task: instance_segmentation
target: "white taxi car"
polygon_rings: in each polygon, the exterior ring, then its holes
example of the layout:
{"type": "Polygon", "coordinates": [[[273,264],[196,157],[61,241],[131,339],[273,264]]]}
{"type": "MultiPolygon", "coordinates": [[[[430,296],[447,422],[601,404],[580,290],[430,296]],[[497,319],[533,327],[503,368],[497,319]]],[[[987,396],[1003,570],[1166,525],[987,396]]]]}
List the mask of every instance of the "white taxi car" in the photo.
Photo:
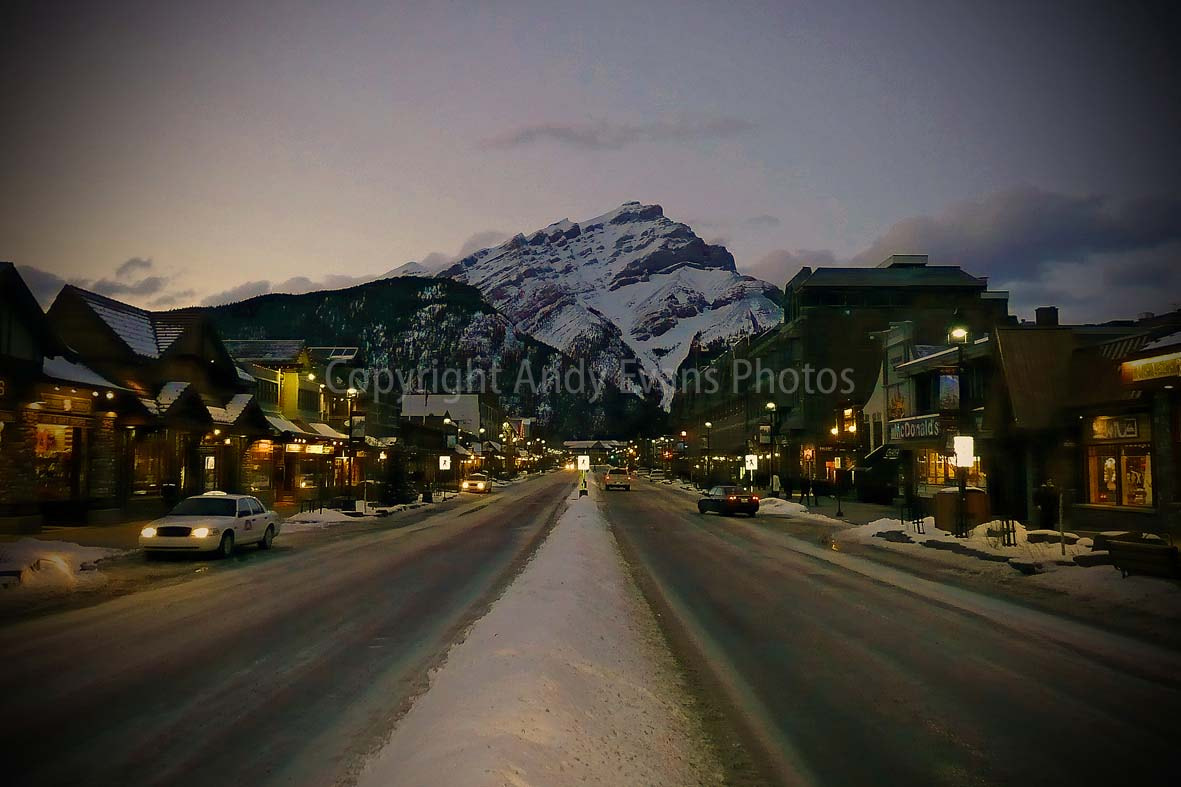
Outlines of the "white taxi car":
{"type": "Polygon", "coordinates": [[[255,543],[261,549],[269,549],[280,528],[280,518],[275,512],[266,509],[256,497],[220,492],[209,492],[180,501],[165,517],[155,520],[141,530],[139,544],[147,554],[167,552],[215,552],[218,557],[228,557],[238,544],[255,543]]]}
{"type": "Polygon", "coordinates": [[[480,473],[473,473],[461,482],[461,491],[467,492],[486,493],[490,492],[492,486],[491,481],[487,475],[480,473]]]}

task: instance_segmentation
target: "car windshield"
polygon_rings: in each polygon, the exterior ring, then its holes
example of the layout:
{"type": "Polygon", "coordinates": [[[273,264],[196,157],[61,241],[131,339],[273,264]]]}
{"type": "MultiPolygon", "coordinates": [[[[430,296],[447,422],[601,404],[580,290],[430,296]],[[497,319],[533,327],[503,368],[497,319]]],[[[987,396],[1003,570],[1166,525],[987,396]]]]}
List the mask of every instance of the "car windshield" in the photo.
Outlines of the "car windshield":
{"type": "Polygon", "coordinates": [[[170,512],[170,516],[209,516],[234,517],[236,513],[236,500],[230,498],[208,497],[192,497],[182,501],[170,512]]]}
{"type": "Polygon", "coordinates": [[[469,478],[469,480],[474,481],[482,481],[486,480],[486,476],[482,474],[472,474],[469,478]]]}
{"type": "Polygon", "coordinates": [[[739,495],[744,494],[744,490],[738,487],[721,487],[721,494],[728,495],[739,495]]]}

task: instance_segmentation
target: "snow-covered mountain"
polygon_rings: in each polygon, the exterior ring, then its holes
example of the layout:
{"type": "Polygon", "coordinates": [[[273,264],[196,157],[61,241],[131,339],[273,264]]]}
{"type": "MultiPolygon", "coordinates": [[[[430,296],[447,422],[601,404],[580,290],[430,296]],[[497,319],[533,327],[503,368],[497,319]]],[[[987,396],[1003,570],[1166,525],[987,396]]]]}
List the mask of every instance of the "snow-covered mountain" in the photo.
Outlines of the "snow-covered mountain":
{"type": "Polygon", "coordinates": [[[408,276],[414,276],[429,277],[433,275],[431,271],[416,261],[409,261],[387,272],[378,278],[380,279],[389,278],[394,278],[408,276]]]}
{"type": "Polygon", "coordinates": [[[578,224],[565,219],[529,235],[518,235],[503,244],[475,252],[437,275],[474,284],[518,329],[574,357],[585,358],[600,372],[627,389],[627,365],[636,366],[657,386],[666,407],[672,398],[676,371],[695,342],[705,344],[761,331],[781,321],[782,310],[772,298],[774,286],[737,272],[733,257],[723,246],[707,244],[686,225],[666,218],[660,206],[629,202],[608,213],[578,224]]]}

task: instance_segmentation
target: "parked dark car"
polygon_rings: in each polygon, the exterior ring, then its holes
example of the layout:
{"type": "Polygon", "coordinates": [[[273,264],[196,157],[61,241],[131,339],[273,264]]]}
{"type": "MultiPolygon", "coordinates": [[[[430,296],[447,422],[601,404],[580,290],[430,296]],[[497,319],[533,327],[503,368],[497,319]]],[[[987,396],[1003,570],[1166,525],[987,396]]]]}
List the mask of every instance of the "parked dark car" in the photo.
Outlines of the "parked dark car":
{"type": "Polygon", "coordinates": [[[721,515],[732,515],[738,513],[742,513],[755,517],[759,509],[759,497],[737,486],[715,486],[704,493],[698,504],[699,512],[703,514],[713,511],[721,515]]]}

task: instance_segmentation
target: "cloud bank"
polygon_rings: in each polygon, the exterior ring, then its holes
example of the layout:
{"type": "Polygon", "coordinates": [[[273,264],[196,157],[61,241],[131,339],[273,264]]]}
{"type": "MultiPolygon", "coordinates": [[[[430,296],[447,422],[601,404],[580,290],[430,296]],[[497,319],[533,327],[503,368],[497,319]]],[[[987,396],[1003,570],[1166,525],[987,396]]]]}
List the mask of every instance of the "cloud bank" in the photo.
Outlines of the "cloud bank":
{"type": "Polygon", "coordinates": [[[623,124],[601,121],[586,123],[558,123],[523,126],[480,141],[480,148],[504,150],[548,143],[586,151],[614,151],[641,143],[710,140],[726,139],[753,129],[753,124],[743,119],[734,117],[713,118],[683,118],[672,120],[660,120],[642,124],[623,124]]]}
{"type": "Polygon", "coordinates": [[[974,275],[989,277],[991,287],[1010,290],[1012,307],[1021,314],[1037,305],[1061,305],[1068,320],[1091,321],[1133,316],[1140,311],[1164,311],[1181,306],[1181,200],[1174,196],[1151,196],[1123,199],[1102,195],[1076,196],[1020,186],[954,205],[938,215],[910,217],[894,224],[861,252],[843,260],[830,251],[777,250],[759,259],[744,271],[782,287],[802,266],[872,266],[894,253],[928,253],[932,264],[958,265],[974,275]]]}

